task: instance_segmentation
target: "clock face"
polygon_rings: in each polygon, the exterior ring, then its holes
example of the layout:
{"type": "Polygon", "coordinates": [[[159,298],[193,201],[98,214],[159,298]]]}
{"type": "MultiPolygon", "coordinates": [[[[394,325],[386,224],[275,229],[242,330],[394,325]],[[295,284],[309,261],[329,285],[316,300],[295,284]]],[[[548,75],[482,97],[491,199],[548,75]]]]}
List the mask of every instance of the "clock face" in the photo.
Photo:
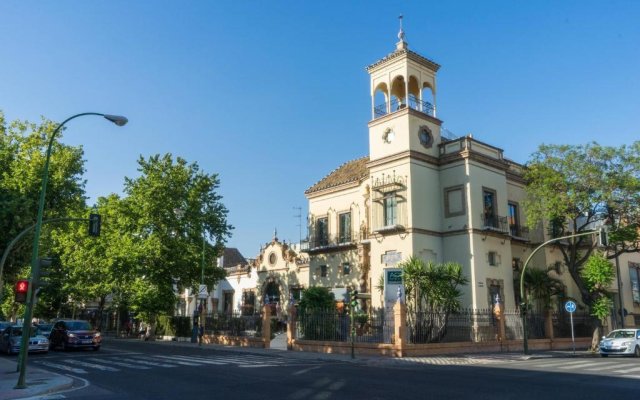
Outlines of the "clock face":
{"type": "Polygon", "coordinates": [[[390,128],[387,128],[384,132],[382,137],[384,142],[389,143],[390,143],[394,140],[395,136],[395,132],[390,128]]]}
{"type": "Polygon", "coordinates": [[[418,135],[421,145],[425,147],[425,148],[429,148],[432,146],[433,142],[433,137],[430,129],[426,126],[421,126],[418,132],[418,135]]]}

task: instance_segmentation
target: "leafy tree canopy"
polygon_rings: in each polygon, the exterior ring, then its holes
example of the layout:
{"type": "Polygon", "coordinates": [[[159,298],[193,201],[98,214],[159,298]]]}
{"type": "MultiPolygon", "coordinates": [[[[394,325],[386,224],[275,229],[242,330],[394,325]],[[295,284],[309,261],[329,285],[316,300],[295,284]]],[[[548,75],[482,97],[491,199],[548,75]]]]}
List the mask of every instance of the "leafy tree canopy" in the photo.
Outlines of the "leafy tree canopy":
{"type": "MultiPolygon", "coordinates": [[[[611,239],[606,257],[612,258],[623,252],[634,252],[639,250],[638,224],[640,220],[640,141],[630,145],[617,148],[604,146],[594,143],[583,145],[541,145],[528,164],[525,172],[527,199],[525,206],[529,226],[536,227],[542,222],[547,223],[552,236],[556,237],[595,229],[600,224],[605,223],[611,227],[611,239]]],[[[581,293],[584,303],[591,304],[595,299],[589,291],[580,273],[596,244],[592,236],[584,236],[555,244],[561,251],[564,262],[581,293]]]]}

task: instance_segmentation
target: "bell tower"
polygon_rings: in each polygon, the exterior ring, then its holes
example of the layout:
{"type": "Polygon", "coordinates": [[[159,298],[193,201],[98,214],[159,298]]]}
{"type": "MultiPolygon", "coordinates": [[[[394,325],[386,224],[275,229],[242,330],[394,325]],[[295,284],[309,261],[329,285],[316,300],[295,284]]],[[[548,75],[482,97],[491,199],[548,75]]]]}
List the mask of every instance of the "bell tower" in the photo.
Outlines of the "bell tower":
{"type": "Polygon", "coordinates": [[[372,112],[369,124],[369,153],[371,162],[392,156],[404,154],[408,152],[418,152],[438,158],[438,145],[441,141],[440,136],[441,121],[436,118],[436,73],[441,66],[409,49],[402,26],[402,16],[400,16],[400,28],[395,51],[365,68],[370,75],[371,107],[372,112]]]}

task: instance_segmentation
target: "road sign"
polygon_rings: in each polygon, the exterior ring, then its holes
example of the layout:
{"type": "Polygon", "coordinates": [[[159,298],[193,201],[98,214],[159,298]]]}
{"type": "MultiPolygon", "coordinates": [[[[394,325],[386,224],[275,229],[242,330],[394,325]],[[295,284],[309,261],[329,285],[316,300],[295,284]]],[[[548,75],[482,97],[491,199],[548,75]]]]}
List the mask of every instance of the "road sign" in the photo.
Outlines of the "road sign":
{"type": "Polygon", "coordinates": [[[203,284],[202,283],[199,287],[199,291],[198,298],[201,299],[206,299],[208,296],[207,285],[203,284]]]}
{"type": "Polygon", "coordinates": [[[564,306],[565,310],[570,313],[574,313],[575,312],[577,307],[575,302],[570,300],[566,302],[564,306]]]}

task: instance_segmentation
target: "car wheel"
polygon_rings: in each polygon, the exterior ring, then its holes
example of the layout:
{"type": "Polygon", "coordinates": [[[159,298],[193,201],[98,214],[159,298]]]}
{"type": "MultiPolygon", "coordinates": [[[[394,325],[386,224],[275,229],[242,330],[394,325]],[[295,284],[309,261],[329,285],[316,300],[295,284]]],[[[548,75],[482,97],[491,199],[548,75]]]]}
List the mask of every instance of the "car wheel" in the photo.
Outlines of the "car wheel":
{"type": "Polygon", "coordinates": [[[636,357],[636,358],[640,357],[640,346],[636,346],[634,352],[634,357],[636,357]]]}
{"type": "Polygon", "coordinates": [[[601,357],[608,357],[608,354],[601,354],[601,357]]]}

